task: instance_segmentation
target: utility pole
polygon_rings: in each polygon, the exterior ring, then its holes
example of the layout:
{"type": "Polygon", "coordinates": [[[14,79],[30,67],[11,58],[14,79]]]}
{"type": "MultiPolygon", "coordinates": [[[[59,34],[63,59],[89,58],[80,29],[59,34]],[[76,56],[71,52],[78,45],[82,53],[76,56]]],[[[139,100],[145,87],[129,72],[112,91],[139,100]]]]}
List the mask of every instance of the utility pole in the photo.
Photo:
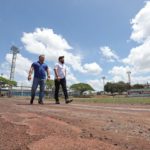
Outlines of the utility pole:
{"type": "Polygon", "coordinates": [[[11,69],[10,76],[10,80],[14,80],[15,69],[16,63],[17,55],[19,52],[19,48],[15,47],[17,46],[12,46],[11,49],[12,55],[13,53],[12,60],[11,69]]]}
{"type": "Polygon", "coordinates": [[[106,77],[104,76],[102,77],[103,83],[103,89],[105,95],[105,81],[106,77]]]}

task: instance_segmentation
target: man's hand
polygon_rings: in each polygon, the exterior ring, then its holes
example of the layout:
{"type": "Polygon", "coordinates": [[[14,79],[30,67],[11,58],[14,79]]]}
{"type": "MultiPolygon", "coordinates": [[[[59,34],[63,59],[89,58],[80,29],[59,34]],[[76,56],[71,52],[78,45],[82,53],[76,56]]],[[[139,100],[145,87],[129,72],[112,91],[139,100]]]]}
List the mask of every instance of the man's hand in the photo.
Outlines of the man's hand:
{"type": "Polygon", "coordinates": [[[58,82],[61,78],[57,76],[56,80],[57,78],[58,82]]]}
{"type": "Polygon", "coordinates": [[[58,70],[56,69],[54,69],[55,77],[56,75],[56,80],[60,81],[61,78],[58,76],[58,70]]]}
{"type": "Polygon", "coordinates": [[[48,75],[47,80],[50,80],[50,76],[49,77],[48,75]]]}
{"type": "Polygon", "coordinates": [[[47,70],[47,80],[50,80],[50,71],[48,67],[47,70]]]}
{"type": "Polygon", "coordinates": [[[30,81],[32,78],[32,74],[34,67],[33,69],[32,65],[29,71],[28,80],[30,81]]]}
{"type": "Polygon", "coordinates": [[[32,78],[32,76],[30,74],[28,77],[29,82],[32,78]]]}

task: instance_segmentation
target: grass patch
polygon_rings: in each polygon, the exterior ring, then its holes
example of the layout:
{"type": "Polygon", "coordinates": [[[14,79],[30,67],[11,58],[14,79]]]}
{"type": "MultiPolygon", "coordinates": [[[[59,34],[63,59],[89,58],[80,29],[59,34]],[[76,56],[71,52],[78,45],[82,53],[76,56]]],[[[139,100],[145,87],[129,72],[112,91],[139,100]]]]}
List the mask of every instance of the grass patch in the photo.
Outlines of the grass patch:
{"type": "Polygon", "coordinates": [[[144,98],[146,97],[138,98],[120,98],[116,97],[112,98],[113,97],[109,98],[75,98],[74,100],[78,102],[86,102],[90,103],[88,102],[93,103],[104,103],[119,104],[150,104],[150,98],[144,98]]]}

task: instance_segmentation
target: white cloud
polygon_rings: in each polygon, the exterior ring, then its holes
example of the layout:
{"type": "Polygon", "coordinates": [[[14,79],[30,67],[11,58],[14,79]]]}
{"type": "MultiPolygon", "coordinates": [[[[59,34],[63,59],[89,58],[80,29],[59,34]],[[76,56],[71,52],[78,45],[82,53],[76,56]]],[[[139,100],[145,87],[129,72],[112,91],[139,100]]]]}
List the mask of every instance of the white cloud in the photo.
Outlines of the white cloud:
{"type": "Polygon", "coordinates": [[[90,80],[86,82],[91,85],[96,91],[103,91],[103,81],[101,80],[96,79],[94,80],[90,80]]]}
{"type": "MultiPolygon", "coordinates": [[[[28,72],[30,68],[32,62],[27,58],[23,57],[20,53],[19,55],[18,53],[16,62],[15,75],[15,79],[18,83],[18,85],[32,85],[30,84],[32,83],[27,80],[28,72]]],[[[7,78],[11,77],[10,76],[10,71],[12,60],[12,54],[8,53],[9,54],[6,54],[5,60],[6,60],[5,62],[1,64],[0,69],[0,71],[4,74],[3,76],[7,78]]]]}
{"type": "Polygon", "coordinates": [[[136,18],[133,18],[131,22],[133,31],[130,38],[135,41],[138,42],[142,42],[149,38],[150,36],[150,1],[149,1],[145,4],[144,8],[143,8],[139,11],[135,17],[136,18]]]}
{"type": "Polygon", "coordinates": [[[136,83],[141,84],[145,84],[150,83],[150,76],[133,76],[132,79],[132,84],[138,84],[136,83]]]}
{"type": "MultiPolygon", "coordinates": [[[[148,81],[150,81],[150,77],[148,74],[150,71],[150,66],[149,68],[150,60],[150,14],[150,1],[146,2],[144,7],[140,10],[132,20],[131,22],[132,28],[132,32],[130,38],[130,39],[135,41],[136,43],[137,41],[138,46],[132,48],[128,56],[121,61],[125,64],[121,66],[114,66],[109,72],[112,76],[112,81],[116,82],[121,81],[128,82],[128,80],[127,71],[131,71],[131,82],[132,84],[139,83],[145,83],[148,81]]],[[[104,54],[107,58],[107,54],[111,50],[108,50],[108,52],[105,52],[106,54],[104,54]]],[[[110,53],[110,57],[112,55],[114,55],[110,53]]]]}
{"type": "MultiPolygon", "coordinates": [[[[16,66],[15,71],[17,75],[21,76],[22,77],[27,78],[28,72],[32,63],[29,59],[24,57],[20,54],[17,55],[16,66]]],[[[12,61],[12,54],[6,54],[6,60],[9,64],[10,65],[12,61]]]]}
{"type": "Polygon", "coordinates": [[[130,38],[135,41],[140,43],[142,44],[136,47],[131,49],[130,53],[127,58],[126,57],[123,61],[125,64],[132,65],[137,72],[141,72],[145,73],[146,72],[150,72],[150,66],[149,68],[150,60],[150,1],[148,1],[145,5],[145,7],[140,10],[135,17],[134,19],[133,17],[131,24],[132,24],[132,28],[133,30],[130,38]]]}
{"type": "Polygon", "coordinates": [[[109,71],[109,75],[110,73],[112,76],[112,81],[110,82],[116,82],[123,81],[127,83],[128,81],[128,77],[127,72],[130,71],[131,71],[131,82],[132,86],[134,84],[140,83],[138,84],[146,84],[147,82],[150,83],[150,77],[149,75],[147,76],[142,75],[138,73],[138,71],[131,67],[127,66],[115,66],[109,71]]]}
{"type": "Polygon", "coordinates": [[[131,49],[129,56],[122,61],[126,64],[132,65],[135,69],[136,70],[139,72],[150,72],[150,65],[149,67],[150,61],[150,41],[145,41],[145,43],[141,45],[131,49]]]}
{"type": "MultiPolygon", "coordinates": [[[[27,51],[36,55],[45,54],[46,56],[46,60],[50,62],[57,62],[58,56],[63,55],[65,56],[65,60],[68,67],[67,70],[67,81],[68,85],[74,84],[79,82],[79,80],[77,79],[72,71],[72,68],[74,71],[78,71],[81,73],[86,74],[97,75],[102,72],[102,68],[95,62],[82,64],[82,58],[83,57],[78,54],[74,54],[72,48],[64,38],[60,35],[54,33],[52,29],[48,29],[44,28],[40,29],[41,28],[37,28],[33,33],[24,33],[22,38],[21,39],[23,43],[25,48],[27,51]]],[[[19,85],[24,84],[28,85],[32,83],[27,81],[28,72],[30,67],[32,63],[32,61],[27,58],[26,58],[20,54],[18,54],[17,57],[15,73],[15,80],[19,81],[19,85]]],[[[9,77],[10,71],[10,66],[12,59],[12,54],[6,54],[5,62],[1,64],[0,69],[1,70],[6,70],[3,72],[5,76],[9,77]]],[[[53,73],[53,69],[50,68],[51,72],[51,76],[52,80],[54,78],[53,73]]]]}
{"type": "Polygon", "coordinates": [[[98,74],[101,73],[102,69],[97,63],[92,63],[90,64],[85,64],[83,67],[85,71],[86,72],[90,72],[94,74],[98,74]]]}
{"type": "MultiPolygon", "coordinates": [[[[58,57],[58,56],[63,55],[65,56],[66,63],[72,67],[75,71],[78,71],[82,73],[88,73],[86,72],[93,74],[93,70],[92,69],[85,69],[84,65],[82,65],[82,57],[71,52],[72,48],[68,43],[61,35],[55,34],[53,30],[52,29],[44,28],[38,28],[32,33],[24,33],[22,38],[21,39],[24,45],[26,50],[31,53],[39,55],[40,54],[45,54],[48,61],[52,61],[56,62],[58,57]]],[[[100,67],[99,68],[93,62],[92,65],[94,64],[94,68],[96,66],[98,70],[100,67]]],[[[91,64],[86,64],[86,68],[89,66],[90,68],[91,66],[91,64]]]]}
{"type": "Polygon", "coordinates": [[[100,47],[100,55],[101,53],[103,57],[107,60],[111,62],[113,62],[120,59],[119,58],[116,54],[114,54],[116,53],[107,46],[103,46],[105,47],[100,47]]]}
{"type": "Polygon", "coordinates": [[[128,82],[128,78],[127,73],[129,71],[131,71],[131,76],[135,74],[135,71],[131,68],[128,66],[123,67],[125,66],[115,66],[109,71],[109,75],[110,74],[113,76],[112,79],[113,82],[117,82],[121,81],[128,82]]]}
{"type": "Polygon", "coordinates": [[[67,80],[67,85],[70,86],[73,84],[78,83],[79,83],[79,81],[71,71],[71,70],[67,65],[67,78],[66,76],[67,80]]]}
{"type": "Polygon", "coordinates": [[[52,29],[42,28],[38,28],[32,33],[25,33],[25,31],[21,40],[25,44],[26,50],[34,54],[36,53],[37,54],[47,53],[46,54],[50,51],[55,51],[55,52],[67,50],[71,49],[71,47],[65,39],[60,35],[55,34],[52,29]]]}
{"type": "Polygon", "coordinates": [[[2,62],[4,63],[0,64],[0,73],[1,73],[3,77],[8,78],[10,77],[10,66],[8,62],[2,62]]]}

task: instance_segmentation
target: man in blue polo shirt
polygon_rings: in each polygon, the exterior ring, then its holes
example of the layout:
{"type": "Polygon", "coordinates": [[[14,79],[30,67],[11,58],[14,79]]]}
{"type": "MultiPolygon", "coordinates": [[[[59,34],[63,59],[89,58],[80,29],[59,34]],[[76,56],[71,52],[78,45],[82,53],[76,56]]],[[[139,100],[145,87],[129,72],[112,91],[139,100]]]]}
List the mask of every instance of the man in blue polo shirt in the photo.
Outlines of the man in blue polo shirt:
{"type": "Polygon", "coordinates": [[[34,70],[34,75],[32,87],[31,93],[31,97],[30,104],[34,104],[33,103],[35,97],[35,93],[37,89],[38,85],[40,86],[39,99],[38,103],[41,104],[43,104],[44,93],[46,80],[46,72],[47,74],[47,79],[50,80],[50,72],[48,66],[44,63],[45,59],[45,55],[40,55],[39,57],[39,61],[35,62],[32,64],[29,72],[28,78],[29,82],[32,78],[32,74],[34,70]]]}

